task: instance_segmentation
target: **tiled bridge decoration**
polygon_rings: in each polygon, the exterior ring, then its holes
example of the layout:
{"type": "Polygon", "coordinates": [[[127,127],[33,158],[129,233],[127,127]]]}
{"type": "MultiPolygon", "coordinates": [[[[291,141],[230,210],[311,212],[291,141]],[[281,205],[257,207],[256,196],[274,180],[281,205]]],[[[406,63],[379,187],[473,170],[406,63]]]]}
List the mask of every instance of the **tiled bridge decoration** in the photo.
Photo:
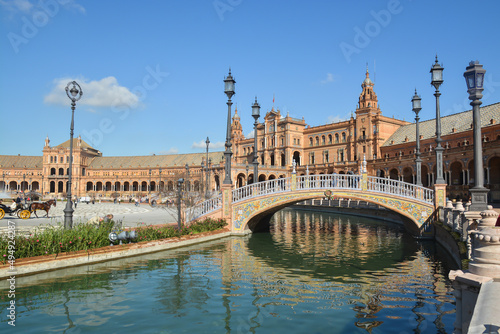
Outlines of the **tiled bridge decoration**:
{"type": "MultiPolygon", "coordinates": [[[[233,190],[229,187],[223,187],[221,195],[210,199],[185,212],[187,221],[208,217],[222,217],[230,221],[230,227],[233,233],[246,233],[247,225],[252,218],[265,215],[287,206],[309,199],[326,197],[359,200],[375,203],[409,218],[415,224],[415,228],[422,232],[424,224],[433,214],[435,210],[435,190],[396,180],[370,176],[365,173],[359,175],[336,174],[299,176],[295,174],[288,178],[276,179],[252,184],[233,190]]],[[[445,196],[439,192],[439,197],[445,196]]]]}

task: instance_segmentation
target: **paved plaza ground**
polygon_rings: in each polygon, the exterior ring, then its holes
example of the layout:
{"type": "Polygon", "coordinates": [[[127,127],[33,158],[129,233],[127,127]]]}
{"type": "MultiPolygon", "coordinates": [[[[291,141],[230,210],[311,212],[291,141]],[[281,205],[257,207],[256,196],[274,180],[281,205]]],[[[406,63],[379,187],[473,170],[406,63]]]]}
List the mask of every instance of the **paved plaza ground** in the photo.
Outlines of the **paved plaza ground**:
{"type": "MultiPolygon", "coordinates": [[[[74,224],[83,223],[96,216],[103,216],[107,214],[113,214],[115,221],[120,219],[123,223],[123,227],[134,227],[141,223],[148,225],[173,223],[177,222],[177,207],[162,208],[158,207],[154,208],[148,205],[142,204],[138,206],[128,203],[116,204],[107,202],[105,203],[99,203],[91,204],[79,203],[73,214],[73,220],[74,224]]],[[[28,231],[37,226],[56,225],[59,223],[64,224],[64,213],[65,203],[58,202],[57,207],[51,207],[49,213],[49,218],[36,218],[33,213],[29,219],[24,220],[8,214],[0,221],[0,233],[6,232],[9,221],[14,222],[18,232],[28,231]]],[[[45,216],[45,211],[36,211],[39,217],[45,216]]]]}

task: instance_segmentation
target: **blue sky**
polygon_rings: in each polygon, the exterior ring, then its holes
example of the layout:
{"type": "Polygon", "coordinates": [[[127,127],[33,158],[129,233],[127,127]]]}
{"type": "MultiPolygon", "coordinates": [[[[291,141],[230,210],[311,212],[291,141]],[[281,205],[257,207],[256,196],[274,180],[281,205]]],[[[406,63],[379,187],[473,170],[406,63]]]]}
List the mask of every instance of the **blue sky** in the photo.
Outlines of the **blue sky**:
{"type": "Polygon", "coordinates": [[[134,1],[28,0],[0,0],[0,30],[2,54],[0,88],[0,104],[3,122],[0,134],[1,154],[41,155],[45,137],[49,136],[52,145],[57,145],[69,139],[71,112],[64,88],[69,81],[76,80],[83,87],[83,97],[77,104],[75,116],[75,133],[108,156],[204,152],[206,136],[210,137],[211,150],[223,150],[227,112],[223,80],[230,66],[236,82],[235,102],[246,136],[252,131],[251,106],[256,95],[263,115],[274,106],[296,118],[305,118],[307,124],[314,126],[348,118],[356,106],[367,64],[373,81],[383,115],[414,121],[410,100],[416,87],[422,98],[421,120],[435,118],[435,99],[429,71],[437,53],[444,68],[444,83],[441,87],[441,115],[447,115],[470,109],[463,73],[470,60],[478,60],[487,69],[483,105],[500,102],[499,24],[500,1],[421,1],[415,0],[349,1],[169,0],[134,1]]]}

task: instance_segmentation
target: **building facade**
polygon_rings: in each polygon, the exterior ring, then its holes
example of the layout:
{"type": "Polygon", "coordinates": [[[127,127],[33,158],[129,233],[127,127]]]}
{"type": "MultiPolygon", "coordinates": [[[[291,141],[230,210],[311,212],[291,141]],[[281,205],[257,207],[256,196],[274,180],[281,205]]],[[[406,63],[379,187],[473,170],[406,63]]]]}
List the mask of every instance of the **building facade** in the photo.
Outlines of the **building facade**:
{"type": "MultiPolygon", "coordinates": [[[[348,120],[316,126],[307,125],[304,120],[281,115],[280,110],[272,108],[257,126],[257,150],[254,146],[254,138],[245,138],[237,109],[232,119],[231,129],[232,151],[232,180],[235,187],[241,187],[250,183],[291,176],[294,160],[298,175],[313,174],[358,173],[362,161],[366,160],[369,175],[401,180],[412,183],[416,181],[415,155],[416,139],[416,124],[382,115],[374,86],[367,70],[361,89],[356,110],[348,120]],[[252,164],[255,153],[259,164],[259,175],[254,177],[252,164]]],[[[224,152],[166,155],[107,157],[77,137],[73,145],[73,193],[77,196],[105,197],[116,196],[126,197],[147,196],[158,191],[172,192],[177,189],[177,180],[182,177],[186,180],[185,187],[191,191],[218,192],[224,173],[224,152]]],[[[69,160],[69,140],[55,147],[50,146],[50,140],[46,137],[42,156],[0,156],[1,189],[11,193],[38,192],[50,197],[64,197],[67,191],[69,160]]],[[[468,190],[474,183],[472,110],[441,117],[442,137],[445,150],[443,158],[448,197],[464,199],[468,198],[468,190]]],[[[490,201],[500,202],[500,102],[481,108],[482,143],[485,173],[484,185],[489,188],[490,201]]],[[[429,187],[434,184],[436,172],[434,148],[435,144],[435,119],[419,122],[420,133],[423,185],[429,187]]]]}

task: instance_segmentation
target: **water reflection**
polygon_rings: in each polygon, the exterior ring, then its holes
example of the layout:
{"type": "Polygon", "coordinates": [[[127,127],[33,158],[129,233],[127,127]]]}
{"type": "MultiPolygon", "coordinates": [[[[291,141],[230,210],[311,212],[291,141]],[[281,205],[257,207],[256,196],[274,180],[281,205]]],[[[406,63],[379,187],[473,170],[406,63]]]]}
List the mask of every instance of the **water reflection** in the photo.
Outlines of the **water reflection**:
{"type": "Polygon", "coordinates": [[[433,245],[417,243],[397,226],[390,226],[363,218],[285,210],[277,214],[270,234],[255,234],[249,237],[225,239],[218,242],[85,267],[80,267],[19,279],[17,291],[18,320],[16,329],[6,325],[7,296],[2,291],[0,322],[2,332],[64,332],[68,333],[107,332],[175,333],[180,332],[227,333],[323,332],[334,333],[451,333],[454,319],[450,282],[446,278],[447,270],[433,245]]]}

